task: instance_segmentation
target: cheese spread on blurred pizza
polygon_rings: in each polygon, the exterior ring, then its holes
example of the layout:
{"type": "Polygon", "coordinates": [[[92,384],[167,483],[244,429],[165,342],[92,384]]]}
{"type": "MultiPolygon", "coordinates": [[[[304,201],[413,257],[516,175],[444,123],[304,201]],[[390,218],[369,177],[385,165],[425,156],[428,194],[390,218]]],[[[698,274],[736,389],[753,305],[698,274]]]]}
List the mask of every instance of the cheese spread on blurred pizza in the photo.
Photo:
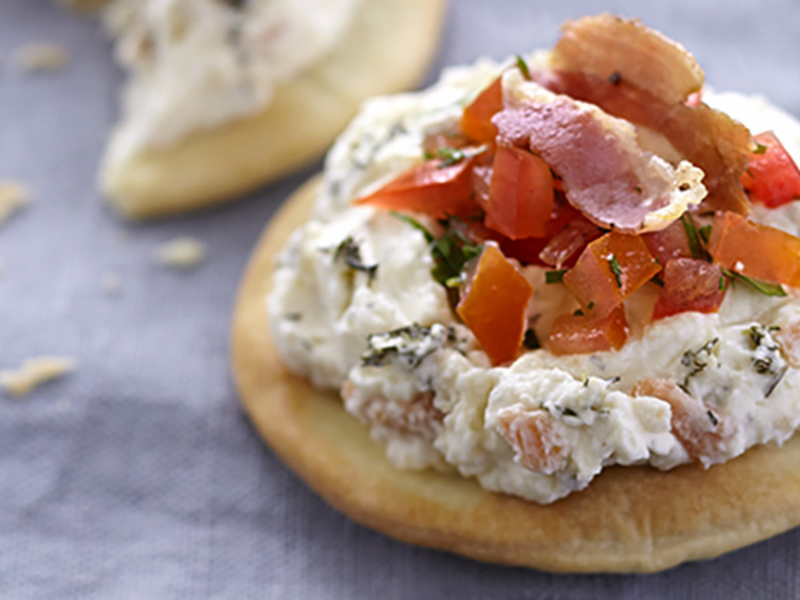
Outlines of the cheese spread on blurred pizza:
{"type": "Polygon", "coordinates": [[[145,148],[171,145],[193,132],[211,128],[260,111],[269,105],[276,87],[325,57],[347,32],[361,0],[196,0],[114,0],[104,11],[104,23],[116,39],[116,59],[133,74],[124,91],[122,124],[113,141],[112,156],[119,161],[145,148]]]}
{"type": "Polygon", "coordinates": [[[648,465],[665,470],[690,461],[707,468],[736,457],[754,445],[785,442],[800,424],[800,223],[800,123],[761,98],[709,92],[694,58],[682,47],[636,22],[603,15],[568,23],[555,49],[499,64],[484,59],[471,67],[451,68],[426,92],[371,99],[330,152],[312,219],[295,233],[278,259],[268,306],[273,337],[287,366],[319,387],[340,390],[347,410],[365,423],[397,468],[453,468],[488,488],[547,504],[584,487],[608,465],[648,465]]]}

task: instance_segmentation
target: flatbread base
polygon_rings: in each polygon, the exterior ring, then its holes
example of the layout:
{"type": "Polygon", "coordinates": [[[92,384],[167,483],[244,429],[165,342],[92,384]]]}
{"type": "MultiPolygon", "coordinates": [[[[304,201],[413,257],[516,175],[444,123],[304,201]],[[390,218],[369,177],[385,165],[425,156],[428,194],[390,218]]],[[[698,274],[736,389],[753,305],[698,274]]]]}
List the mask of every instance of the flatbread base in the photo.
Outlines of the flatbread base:
{"type": "Polygon", "coordinates": [[[295,228],[307,220],[319,181],[311,180],[292,197],[270,224],[253,254],[238,295],[232,330],[233,369],[244,407],[263,438],[291,468],[330,504],[356,521],[402,541],[461,554],[479,560],[556,571],[581,572],[653,572],[687,561],[710,558],[770,537],[800,524],[800,436],[795,436],[782,447],[756,447],[739,458],[707,470],[691,465],[665,472],[643,467],[609,467],[586,489],[546,507],[482,489],[474,480],[439,473],[396,470],[387,460],[381,447],[370,439],[367,429],[348,414],[335,394],[321,392],[285,370],[270,339],[265,304],[275,256],[295,228]]]}
{"type": "Polygon", "coordinates": [[[101,188],[123,215],[130,218],[149,218],[197,209],[229,199],[282,176],[320,157],[356,113],[362,101],[372,95],[394,93],[411,88],[419,82],[429,65],[436,49],[447,0],[368,0],[363,6],[345,38],[325,60],[276,90],[273,103],[261,113],[193,134],[171,146],[145,150],[119,162],[108,151],[101,167],[101,188]]]}

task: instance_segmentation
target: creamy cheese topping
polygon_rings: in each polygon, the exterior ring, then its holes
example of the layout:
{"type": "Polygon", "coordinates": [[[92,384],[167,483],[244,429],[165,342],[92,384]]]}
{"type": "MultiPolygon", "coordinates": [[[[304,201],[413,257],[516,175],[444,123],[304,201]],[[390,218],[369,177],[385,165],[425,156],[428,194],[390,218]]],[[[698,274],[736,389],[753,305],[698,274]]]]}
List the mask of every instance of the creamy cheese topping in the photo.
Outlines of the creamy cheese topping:
{"type": "Polygon", "coordinates": [[[117,38],[116,57],[133,74],[124,94],[123,121],[111,151],[119,159],[145,147],[168,145],[197,130],[213,127],[240,117],[258,112],[270,103],[277,85],[290,79],[325,56],[346,33],[361,0],[114,0],[104,13],[104,20],[110,32],[117,38]]]}
{"type": "MultiPolygon", "coordinates": [[[[705,416],[715,425],[723,418],[727,436],[715,442],[716,456],[699,458],[704,465],[733,458],[755,444],[785,441],[800,424],[800,373],[781,352],[775,336],[779,328],[800,322],[800,298],[768,298],[738,283],[715,314],[684,313],[649,324],[657,292],[647,285],[626,304],[632,336],[621,351],[556,357],[545,350],[528,351],[509,366],[493,367],[470,333],[453,315],[445,289],[431,277],[432,258],[422,233],[388,213],[349,204],[421,160],[424,136],[456,125],[464,106],[502,71],[500,65],[483,60],[472,67],[446,70],[440,82],[424,92],[370,100],[331,151],[312,220],[296,232],[278,260],[273,289],[268,305],[273,335],[286,364],[321,388],[342,389],[347,410],[370,426],[373,437],[386,446],[390,461],[402,468],[455,468],[464,476],[475,476],[484,487],[547,503],[583,488],[606,466],[646,464],[666,470],[691,459],[673,428],[670,403],[648,395],[634,395],[634,386],[643,378],[667,378],[680,384],[680,389],[710,406],[705,416]],[[526,468],[503,432],[508,415],[546,412],[553,429],[542,435],[541,444],[560,458],[537,471],[526,468]]],[[[737,95],[707,93],[705,98],[758,132],[771,128],[800,160],[800,123],[764,101],[737,95]]],[[[528,315],[540,339],[545,340],[556,317],[578,306],[562,284],[547,284],[543,268],[528,265],[520,270],[535,288],[528,315]]],[[[796,203],[771,211],[756,209],[754,218],[800,233],[800,211],[796,203]]]]}

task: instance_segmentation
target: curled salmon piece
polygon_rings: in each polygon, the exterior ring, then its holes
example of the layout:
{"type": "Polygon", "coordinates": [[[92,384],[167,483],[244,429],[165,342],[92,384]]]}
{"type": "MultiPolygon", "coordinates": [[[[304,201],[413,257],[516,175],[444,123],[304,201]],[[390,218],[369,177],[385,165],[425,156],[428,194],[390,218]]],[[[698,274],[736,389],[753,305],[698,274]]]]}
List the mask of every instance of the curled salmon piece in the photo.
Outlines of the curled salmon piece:
{"type": "Polygon", "coordinates": [[[506,107],[492,119],[498,130],[498,144],[513,146],[527,146],[544,160],[561,178],[566,199],[588,219],[600,227],[636,234],[665,228],[690,207],[699,204],[707,193],[702,183],[703,172],[684,160],[675,167],[640,146],[635,127],[623,119],[615,118],[594,105],[551,91],[532,81],[526,81],[516,69],[504,76],[506,107]]]}
{"type": "Polygon", "coordinates": [[[630,21],[605,14],[567,22],[550,58],[553,70],[548,79],[547,88],[598,106],[608,113],[649,129],[665,137],[682,156],[705,172],[704,183],[709,192],[703,206],[713,210],[726,210],[745,215],[750,211],[750,204],[739,180],[747,165],[747,156],[751,146],[751,134],[742,124],[700,102],[687,107],[687,98],[700,90],[704,81],[703,73],[693,56],[681,45],[636,21],[630,21]]]}
{"type": "Polygon", "coordinates": [[[791,367],[800,368],[800,322],[796,322],[781,327],[780,330],[774,332],[773,337],[778,343],[782,355],[786,361],[791,367]]]}
{"type": "Polygon", "coordinates": [[[518,404],[502,409],[498,414],[497,422],[499,431],[514,451],[516,461],[522,466],[532,471],[549,475],[562,470],[567,466],[567,442],[556,422],[548,412],[540,409],[534,410],[526,409],[518,404]]]}
{"type": "MultiPolygon", "coordinates": [[[[369,398],[356,405],[355,416],[369,426],[379,426],[401,435],[408,435],[418,437],[426,441],[433,442],[440,430],[445,415],[433,405],[434,397],[433,393],[421,393],[407,402],[391,401],[382,397],[369,398]]],[[[346,401],[352,397],[355,391],[355,387],[348,379],[342,386],[341,393],[342,397],[346,401]]]]}
{"type": "Polygon", "coordinates": [[[668,104],[684,103],[690,94],[700,91],[704,83],[704,74],[694,56],[683,46],[637,20],[628,20],[608,14],[603,14],[566,22],[562,28],[562,35],[552,51],[551,59],[555,68],[579,72],[613,82],[626,81],[635,82],[638,87],[648,90],[655,97],[668,104]]]}
{"type": "Polygon", "coordinates": [[[710,410],[703,401],[688,394],[672,380],[656,378],[643,378],[637,384],[634,390],[634,396],[650,396],[663,400],[670,405],[672,414],[671,423],[674,434],[682,444],[691,458],[705,468],[728,459],[724,448],[737,431],[736,426],[723,414],[710,410]]]}

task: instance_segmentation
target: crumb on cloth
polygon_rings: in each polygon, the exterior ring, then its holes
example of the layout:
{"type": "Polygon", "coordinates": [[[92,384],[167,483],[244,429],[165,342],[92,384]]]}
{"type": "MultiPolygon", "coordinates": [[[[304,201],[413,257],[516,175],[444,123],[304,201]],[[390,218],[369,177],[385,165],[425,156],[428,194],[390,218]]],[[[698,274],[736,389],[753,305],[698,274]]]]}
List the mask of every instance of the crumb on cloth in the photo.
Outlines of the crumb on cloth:
{"type": "Polygon", "coordinates": [[[206,256],[206,245],[197,239],[185,236],[175,238],[160,245],[157,249],[155,255],[156,260],[163,265],[180,269],[188,269],[194,267],[203,262],[206,256]]]}
{"type": "Polygon", "coordinates": [[[0,225],[2,225],[13,213],[27,205],[30,201],[30,194],[28,189],[23,185],[15,182],[5,181],[0,181],[0,225]]]}
{"type": "Polygon", "coordinates": [[[18,370],[0,370],[0,386],[14,396],[24,396],[28,394],[36,387],[65,375],[76,370],[78,364],[74,359],[65,357],[45,356],[26,360],[18,370]]]}
{"type": "Polygon", "coordinates": [[[105,292],[112,295],[120,292],[122,288],[122,282],[120,277],[116,273],[110,272],[104,275],[102,279],[102,287],[105,292]]]}
{"type": "Polygon", "coordinates": [[[33,43],[22,46],[15,51],[15,61],[18,68],[24,72],[55,70],[64,67],[68,61],[68,53],[63,47],[57,44],[41,42],[42,43],[33,43]]]}

